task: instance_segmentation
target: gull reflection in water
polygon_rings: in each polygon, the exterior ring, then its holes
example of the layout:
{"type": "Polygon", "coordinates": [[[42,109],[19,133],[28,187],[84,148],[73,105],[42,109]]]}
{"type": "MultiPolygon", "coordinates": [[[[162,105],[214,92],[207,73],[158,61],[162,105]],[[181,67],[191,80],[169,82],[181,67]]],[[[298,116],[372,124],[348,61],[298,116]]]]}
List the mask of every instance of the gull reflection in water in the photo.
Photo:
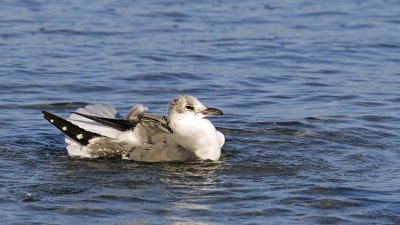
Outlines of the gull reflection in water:
{"type": "Polygon", "coordinates": [[[166,186],[169,189],[165,191],[170,195],[173,195],[174,200],[171,204],[171,209],[182,212],[174,215],[169,219],[176,224],[208,224],[209,221],[203,221],[201,218],[203,214],[205,215],[209,214],[211,200],[214,194],[220,192],[223,188],[217,186],[220,180],[219,176],[219,172],[222,168],[224,164],[222,160],[217,162],[198,162],[176,163],[170,163],[162,164],[161,168],[164,174],[160,179],[166,186]]]}

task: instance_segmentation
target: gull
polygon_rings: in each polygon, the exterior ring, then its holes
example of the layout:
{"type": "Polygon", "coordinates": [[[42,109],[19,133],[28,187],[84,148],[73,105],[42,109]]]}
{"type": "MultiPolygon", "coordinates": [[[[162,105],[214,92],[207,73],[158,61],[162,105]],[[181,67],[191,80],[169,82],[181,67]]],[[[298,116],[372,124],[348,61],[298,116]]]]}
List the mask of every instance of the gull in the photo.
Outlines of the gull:
{"type": "Polygon", "coordinates": [[[221,149],[225,142],[225,138],[206,117],[212,115],[224,115],[221,110],[214,108],[207,108],[196,98],[192,96],[177,96],[170,103],[166,117],[144,112],[149,109],[139,104],[130,109],[125,119],[112,106],[100,104],[88,105],[73,112],[67,120],[48,112],[42,111],[44,118],[64,133],[69,156],[74,157],[97,158],[117,158],[148,162],[177,161],[204,160],[219,160],[221,153],[221,149]]]}

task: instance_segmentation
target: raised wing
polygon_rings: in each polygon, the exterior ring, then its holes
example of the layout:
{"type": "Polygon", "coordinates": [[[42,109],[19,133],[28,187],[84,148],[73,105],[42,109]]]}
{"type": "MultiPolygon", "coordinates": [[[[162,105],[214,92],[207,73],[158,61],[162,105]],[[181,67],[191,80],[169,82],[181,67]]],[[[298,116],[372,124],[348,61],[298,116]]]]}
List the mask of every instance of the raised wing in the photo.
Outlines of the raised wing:
{"type": "Polygon", "coordinates": [[[132,129],[138,124],[129,120],[121,119],[116,119],[99,117],[85,114],[76,112],[73,113],[81,116],[92,120],[105,125],[116,129],[121,131],[125,131],[131,129],[132,129]]]}
{"type": "Polygon", "coordinates": [[[85,114],[76,112],[73,112],[76,114],[89,119],[105,125],[121,131],[131,130],[136,127],[136,126],[139,122],[143,127],[151,129],[158,129],[164,132],[172,133],[172,131],[168,124],[167,120],[163,117],[157,115],[149,114],[141,114],[134,119],[136,120],[124,119],[116,119],[99,117],[85,114]]]}
{"type": "Polygon", "coordinates": [[[47,120],[64,133],[72,139],[82,145],[87,145],[91,139],[98,137],[102,137],[102,135],[88,131],[87,131],[72,123],[66,120],[48,112],[44,111],[42,111],[44,118],[47,120]]]}

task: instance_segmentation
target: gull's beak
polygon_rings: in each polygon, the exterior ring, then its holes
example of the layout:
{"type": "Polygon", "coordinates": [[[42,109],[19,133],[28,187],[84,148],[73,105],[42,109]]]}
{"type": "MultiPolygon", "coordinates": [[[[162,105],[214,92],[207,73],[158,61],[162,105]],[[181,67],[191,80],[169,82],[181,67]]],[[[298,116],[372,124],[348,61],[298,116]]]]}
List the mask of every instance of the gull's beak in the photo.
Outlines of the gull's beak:
{"type": "Polygon", "coordinates": [[[208,108],[204,110],[203,109],[202,113],[207,116],[210,115],[223,115],[223,111],[220,110],[215,108],[208,108]]]}

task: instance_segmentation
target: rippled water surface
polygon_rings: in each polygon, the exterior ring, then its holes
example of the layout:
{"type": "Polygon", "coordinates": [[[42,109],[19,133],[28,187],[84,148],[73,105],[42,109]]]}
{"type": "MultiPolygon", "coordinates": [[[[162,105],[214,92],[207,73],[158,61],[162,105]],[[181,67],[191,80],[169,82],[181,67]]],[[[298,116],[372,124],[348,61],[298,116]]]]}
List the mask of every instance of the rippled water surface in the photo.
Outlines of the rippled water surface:
{"type": "Polygon", "coordinates": [[[169,224],[174,223],[205,224],[400,224],[400,2],[396,0],[354,1],[231,1],[86,1],[6,0],[1,2],[0,17],[0,224],[169,224]],[[227,136],[222,158],[217,162],[164,163],[150,164],[108,159],[87,160],[68,158],[62,134],[42,118],[41,110],[47,110],[65,117],[72,111],[88,103],[105,103],[114,105],[124,114],[135,103],[144,103],[155,113],[164,114],[170,99],[181,94],[195,95],[207,105],[224,109],[225,116],[210,119],[227,136]]]}

